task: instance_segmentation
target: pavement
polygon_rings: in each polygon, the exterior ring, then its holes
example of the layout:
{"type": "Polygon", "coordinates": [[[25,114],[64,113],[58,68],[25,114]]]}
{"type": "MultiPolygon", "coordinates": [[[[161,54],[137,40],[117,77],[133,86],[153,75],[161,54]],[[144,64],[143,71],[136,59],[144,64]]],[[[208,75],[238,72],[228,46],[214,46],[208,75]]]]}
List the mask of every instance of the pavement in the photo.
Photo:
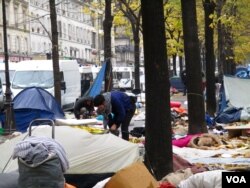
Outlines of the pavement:
{"type": "MultiPolygon", "coordinates": [[[[145,115],[145,107],[143,107],[138,109],[138,115],[135,115],[132,119],[129,127],[129,131],[130,131],[135,127],[145,127],[145,118],[143,119],[137,117],[139,116],[143,116],[144,113],[145,115]]],[[[173,95],[172,95],[170,100],[172,101],[181,102],[181,106],[185,108],[187,108],[187,96],[183,96],[183,93],[177,93],[173,95]]]]}
{"type": "Polygon", "coordinates": [[[172,101],[176,101],[181,102],[183,107],[187,108],[187,96],[183,96],[183,93],[175,93],[177,94],[173,94],[170,99],[172,101]]]}

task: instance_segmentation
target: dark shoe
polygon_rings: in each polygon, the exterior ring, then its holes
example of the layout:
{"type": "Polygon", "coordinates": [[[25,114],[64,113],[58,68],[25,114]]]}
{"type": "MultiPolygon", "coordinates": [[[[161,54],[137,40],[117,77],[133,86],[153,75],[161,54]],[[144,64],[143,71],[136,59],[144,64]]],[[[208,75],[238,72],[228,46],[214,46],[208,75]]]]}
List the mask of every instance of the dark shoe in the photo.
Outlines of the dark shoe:
{"type": "Polygon", "coordinates": [[[119,136],[119,130],[110,130],[110,133],[116,135],[114,136],[119,136]]]}

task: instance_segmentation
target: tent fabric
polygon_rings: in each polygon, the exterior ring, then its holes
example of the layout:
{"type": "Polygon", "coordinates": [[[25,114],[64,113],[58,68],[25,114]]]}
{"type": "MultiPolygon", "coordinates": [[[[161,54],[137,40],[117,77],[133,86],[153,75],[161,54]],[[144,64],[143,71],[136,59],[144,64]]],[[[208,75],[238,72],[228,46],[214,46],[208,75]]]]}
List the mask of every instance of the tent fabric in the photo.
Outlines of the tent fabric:
{"type": "Polygon", "coordinates": [[[244,79],[233,77],[228,76],[224,76],[224,81],[223,79],[225,92],[226,101],[228,101],[228,105],[231,106],[238,108],[250,107],[250,99],[249,95],[250,89],[250,79],[244,79]]]}
{"type": "Polygon", "coordinates": [[[104,79],[106,67],[106,63],[107,62],[103,63],[102,67],[99,72],[95,80],[94,81],[94,82],[90,88],[84,95],[85,96],[95,97],[96,95],[100,94],[102,88],[102,84],[104,79]]]}
{"type": "Polygon", "coordinates": [[[215,118],[215,122],[220,123],[230,123],[243,120],[250,120],[250,113],[248,109],[250,108],[250,99],[249,95],[250,87],[250,79],[239,78],[231,76],[224,76],[223,79],[223,84],[220,91],[220,99],[219,103],[218,114],[215,118]]]}
{"type": "Polygon", "coordinates": [[[60,126],[63,125],[71,126],[80,125],[98,125],[96,124],[102,125],[102,121],[98,121],[97,119],[78,119],[80,120],[76,119],[56,119],[55,121],[56,125],[60,126]]]}
{"type": "Polygon", "coordinates": [[[42,110],[36,109],[20,109],[18,110],[14,110],[14,112],[16,127],[17,131],[22,132],[26,132],[28,128],[31,121],[37,119],[54,119],[54,114],[50,112],[42,110]]]}
{"type": "Polygon", "coordinates": [[[191,188],[189,187],[196,188],[221,188],[222,186],[222,170],[215,170],[213,171],[208,171],[196,174],[191,176],[185,180],[181,181],[179,185],[177,186],[180,188],[191,188]]]}
{"type": "MultiPolygon", "coordinates": [[[[111,173],[116,172],[121,169],[127,166],[140,159],[139,152],[139,145],[131,143],[124,140],[111,134],[93,135],[81,129],[75,128],[68,126],[55,126],[55,140],[60,143],[66,152],[67,157],[69,162],[69,168],[65,173],[72,174],[84,174],[107,173],[111,173]]],[[[10,160],[13,152],[13,149],[16,143],[26,138],[29,133],[24,133],[0,145],[0,150],[5,152],[1,152],[0,171],[6,173],[14,171],[18,169],[17,160],[10,160]]],[[[51,127],[44,125],[32,127],[32,136],[40,136],[51,137],[51,127]]]]}
{"type": "Polygon", "coordinates": [[[35,109],[47,111],[53,113],[55,117],[64,117],[64,113],[63,111],[55,99],[50,93],[43,89],[39,87],[31,87],[23,90],[13,99],[14,104],[14,108],[15,110],[20,109],[35,109]]]}
{"type": "MultiPolygon", "coordinates": [[[[63,119],[64,117],[64,113],[60,106],[55,99],[50,93],[43,89],[38,87],[31,87],[23,90],[13,99],[13,103],[14,115],[16,123],[16,127],[17,131],[23,132],[27,131],[29,124],[32,120],[40,118],[56,120],[54,119],[59,118],[63,119]]],[[[4,125],[5,119],[5,114],[3,113],[1,114],[0,115],[0,119],[3,125],[4,125]]]]}
{"type": "Polygon", "coordinates": [[[216,123],[226,123],[224,124],[235,122],[240,121],[241,117],[241,110],[243,109],[239,109],[231,107],[232,108],[229,108],[225,109],[222,113],[218,114],[215,118],[216,123]]]}

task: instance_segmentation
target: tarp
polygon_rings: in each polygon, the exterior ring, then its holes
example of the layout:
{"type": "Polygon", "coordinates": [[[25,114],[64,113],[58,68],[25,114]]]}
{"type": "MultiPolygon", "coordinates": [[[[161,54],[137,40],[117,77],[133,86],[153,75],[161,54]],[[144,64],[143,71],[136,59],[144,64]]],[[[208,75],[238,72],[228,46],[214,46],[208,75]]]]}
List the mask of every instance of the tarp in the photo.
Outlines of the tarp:
{"type": "Polygon", "coordinates": [[[235,76],[241,78],[250,78],[250,74],[249,73],[250,69],[249,65],[248,67],[244,67],[241,66],[237,67],[236,66],[236,71],[235,76]]]}
{"type": "MultiPolygon", "coordinates": [[[[32,87],[22,90],[13,100],[14,105],[13,105],[15,121],[16,121],[16,129],[21,132],[26,132],[30,122],[35,119],[42,118],[55,120],[57,118],[64,118],[64,113],[61,108],[60,106],[55,99],[50,93],[43,89],[38,87],[32,87]]],[[[0,118],[3,124],[4,124],[5,120],[5,114],[0,114],[0,118]]]]}
{"type": "MultiPolygon", "coordinates": [[[[88,174],[117,172],[119,170],[139,160],[139,145],[131,143],[111,134],[95,135],[90,134],[86,131],[80,129],[67,126],[55,126],[55,140],[60,143],[65,150],[66,151],[66,155],[69,161],[69,169],[65,173],[74,174],[88,174]]],[[[24,133],[12,139],[7,142],[0,144],[0,149],[1,153],[0,168],[0,172],[4,172],[6,173],[14,171],[18,169],[17,160],[12,160],[12,155],[15,144],[20,141],[27,137],[27,133],[24,133]]],[[[40,136],[51,137],[51,126],[40,125],[32,128],[32,136],[40,136]]]]}
{"type": "Polygon", "coordinates": [[[250,107],[250,99],[249,95],[250,89],[250,79],[246,79],[227,76],[224,76],[224,81],[223,79],[225,92],[226,101],[228,101],[228,106],[232,106],[238,108],[250,107]]]}
{"type": "Polygon", "coordinates": [[[101,69],[100,70],[97,76],[94,81],[94,82],[89,89],[84,95],[85,96],[95,97],[96,95],[100,94],[102,88],[102,84],[104,79],[106,67],[106,62],[104,62],[101,69]]]}
{"type": "Polygon", "coordinates": [[[249,159],[242,157],[232,158],[234,157],[228,157],[229,156],[233,156],[241,154],[242,156],[242,153],[243,149],[235,148],[237,149],[225,149],[207,150],[194,148],[186,147],[181,148],[174,146],[173,147],[173,153],[183,158],[189,162],[193,164],[196,163],[215,164],[217,163],[230,164],[249,164],[249,159]],[[225,158],[220,157],[222,158],[215,157],[213,156],[224,155],[229,155],[225,158]],[[213,157],[215,158],[213,159],[212,159],[213,157]]]}
{"type": "Polygon", "coordinates": [[[231,76],[224,76],[223,80],[223,84],[221,88],[219,105],[218,114],[216,118],[215,119],[216,122],[221,123],[229,123],[238,121],[243,120],[250,120],[249,107],[250,109],[250,99],[249,95],[250,87],[250,79],[240,78],[235,77],[231,76]]]}

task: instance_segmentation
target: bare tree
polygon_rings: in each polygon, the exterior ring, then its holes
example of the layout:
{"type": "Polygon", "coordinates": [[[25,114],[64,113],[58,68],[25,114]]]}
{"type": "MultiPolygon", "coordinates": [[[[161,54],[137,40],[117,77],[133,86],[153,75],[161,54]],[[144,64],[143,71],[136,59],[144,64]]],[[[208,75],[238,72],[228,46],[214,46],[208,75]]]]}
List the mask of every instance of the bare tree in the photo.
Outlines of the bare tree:
{"type": "Polygon", "coordinates": [[[146,135],[145,148],[146,152],[145,159],[147,166],[155,176],[157,180],[159,180],[173,170],[172,155],[172,135],[170,117],[170,95],[169,91],[170,85],[169,80],[166,47],[166,42],[163,7],[163,0],[154,1],[150,0],[141,0],[142,16],[143,37],[144,45],[145,73],[146,103],[146,135]]]}
{"type": "Polygon", "coordinates": [[[112,0],[105,0],[105,18],[103,23],[104,33],[104,60],[106,61],[107,65],[106,64],[105,79],[105,91],[110,91],[112,88],[112,64],[111,59],[112,55],[111,40],[111,31],[113,19],[111,6],[112,0]]]}
{"type": "Polygon", "coordinates": [[[205,121],[205,111],[203,94],[202,89],[202,82],[201,65],[199,45],[198,36],[197,22],[196,11],[196,0],[181,0],[182,14],[183,25],[184,43],[184,48],[186,64],[187,79],[188,103],[188,108],[189,128],[188,132],[191,134],[207,132],[205,121]]]}
{"type": "Polygon", "coordinates": [[[215,64],[214,45],[214,39],[213,34],[214,36],[214,30],[211,26],[212,22],[213,24],[213,19],[209,16],[214,13],[215,8],[215,4],[213,0],[204,0],[203,3],[205,15],[205,49],[206,69],[206,80],[210,80],[206,83],[206,95],[207,99],[206,108],[210,116],[214,116],[216,109],[215,86],[215,64]]]}
{"type": "Polygon", "coordinates": [[[129,21],[131,25],[133,35],[134,45],[134,63],[135,81],[135,88],[138,89],[140,88],[140,31],[142,31],[141,26],[141,7],[139,3],[138,6],[139,7],[134,8],[136,7],[131,8],[130,5],[132,2],[132,0],[118,0],[119,9],[122,11],[125,16],[129,21]]]}
{"type": "Polygon", "coordinates": [[[61,104],[61,84],[60,86],[61,80],[59,67],[59,63],[58,44],[58,40],[57,21],[57,16],[56,11],[55,0],[50,0],[50,15],[51,21],[52,39],[52,54],[53,66],[54,82],[55,92],[54,90],[55,96],[55,97],[58,103],[61,104]]]}

